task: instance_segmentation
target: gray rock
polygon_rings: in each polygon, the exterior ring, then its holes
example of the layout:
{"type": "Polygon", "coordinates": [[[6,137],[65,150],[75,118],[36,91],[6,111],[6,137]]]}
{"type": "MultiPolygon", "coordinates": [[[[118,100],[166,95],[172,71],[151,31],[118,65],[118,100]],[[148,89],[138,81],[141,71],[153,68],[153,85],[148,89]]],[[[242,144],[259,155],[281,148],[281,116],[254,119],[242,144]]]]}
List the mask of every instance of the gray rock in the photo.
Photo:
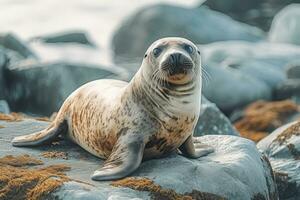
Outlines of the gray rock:
{"type": "Polygon", "coordinates": [[[10,113],[10,109],[8,103],[4,100],[0,100],[0,113],[9,114],[10,113]]]}
{"type": "Polygon", "coordinates": [[[276,87],[275,94],[275,98],[278,99],[285,99],[296,96],[300,97],[300,79],[289,79],[287,80],[276,87]]]}
{"type": "Polygon", "coordinates": [[[246,60],[239,64],[238,68],[240,72],[244,74],[252,77],[263,82],[270,87],[272,91],[279,85],[285,81],[286,77],[284,73],[273,65],[259,60],[253,59],[251,60],[246,60]]]}
{"type": "Polygon", "coordinates": [[[120,57],[135,58],[141,58],[148,47],[151,43],[160,38],[174,36],[187,38],[197,44],[204,44],[217,41],[230,40],[236,40],[257,41],[263,39],[264,35],[262,31],[256,28],[233,20],[229,17],[216,11],[213,11],[205,7],[195,8],[185,8],[168,5],[154,5],[142,9],[130,16],[121,24],[119,29],[115,33],[113,37],[112,44],[113,49],[116,56],[116,62],[120,57]]]}
{"type": "MultiPolygon", "coordinates": [[[[299,63],[300,50],[299,46],[287,44],[267,43],[263,42],[259,43],[253,43],[242,41],[227,41],[223,42],[218,42],[207,45],[198,45],[202,54],[202,61],[203,65],[210,75],[210,82],[204,86],[204,93],[209,100],[217,104],[220,109],[227,112],[228,108],[227,107],[235,108],[235,104],[239,109],[240,103],[238,100],[232,101],[232,105],[221,105],[228,100],[231,94],[233,98],[237,95],[241,96],[240,101],[242,102],[246,101],[250,103],[254,100],[260,99],[260,95],[264,99],[282,99],[291,97],[293,93],[298,91],[297,81],[287,79],[287,68],[295,66],[299,63]],[[232,90],[225,89],[227,96],[222,93],[223,89],[230,86],[232,90]],[[257,83],[251,86],[251,82],[255,81],[259,83],[259,87],[255,86],[257,83]],[[237,74],[239,74],[239,82],[235,82],[237,74]],[[265,94],[263,88],[267,87],[269,91],[265,94]],[[236,90],[236,88],[241,88],[244,87],[243,89],[236,90]],[[258,91],[252,91],[258,88],[258,91]],[[249,89],[244,88],[246,85],[249,89]],[[232,82],[236,85],[231,85],[232,82]],[[212,84],[210,88],[208,86],[212,84]]],[[[290,71],[289,73],[294,73],[296,72],[290,71]]]]}
{"type": "Polygon", "coordinates": [[[223,114],[215,104],[210,102],[203,96],[202,97],[201,111],[199,119],[196,126],[194,135],[196,136],[209,135],[240,135],[237,131],[232,125],[228,118],[223,114]]]}
{"type": "Polygon", "coordinates": [[[6,33],[8,34],[0,34],[0,46],[4,47],[4,48],[12,50],[17,52],[22,56],[25,58],[32,57],[32,58],[36,58],[37,57],[31,49],[15,35],[11,33],[6,33]]]}
{"type": "Polygon", "coordinates": [[[273,42],[282,43],[290,43],[296,45],[300,45],[300,36],[299,38],[300,32],[300,4],[291,4],[282,9],[274,18],[271,28],[269,32],[269,41],[273,42]]]}
{"type": "Polygon", "coordinates": [[[206,65],[205,69],[212,79],[204,86],[203,91],[204,96],[209,100],[217,105],[222,111],[226,112],[230,112],[235,109],[242,107],[252,102],[262,99],[267,100],[271,99],[272,95],[272,91],[270,87],[262,81],[261,81],[250,76],[242,73],[238,70],[227,67],[218,67],[214,65],[206,65]]]}
{"type": "Polygon", "coordinates": [[[260,150],[266,154],[270,161],[275,174],[275,176],[278,188],[278,192],[281,199],[285,200],[286,199],[293,200],[299,199],[300,193],[300,161],[299,163],[300,155],[300,126],[299,122],[293,122],[288,124],[277,129],[273,132],[267,137],[260,141],[257,146],[260,150]]]}
{"type": "Polygon", "coordinates": [[[14,66],[13,68],[8,69],[5,75],[7,80],[8,80],[7,89],[9,93],[6,99],[10,105],[12,110],[20,112],[32,113],[42,115],[46,115],[48,116],[59,109],[65,99],[76,89],[83,84],[93,80],[105,78],[111,78],[122,79],[122,76],[119,71],[113,68],[106,68],[103,66],[98,66],[74,63],[36,63],[34,64],[30,64],[14,66]]]}
{"type": "Polygon", "coordinates": [[[5,85],[5,81],[4,70],[6,66],[8,61],[5,52],[0,49],[0,99],[4,98],[5,96],[5,90],[6,92],[5,85]]]}
{"type": "Polygon", "coordinates": [[[68,32],[59,33],[47,35],[34,38],[32,39],[37,40],[35,39],[40,40],[46,43],[77,43],[91,46],[95,46],[90,40],[86,33],[81,31],[70,31],[68,32]]]}
{"type": "Polygon", "coordinates": [[[244,13],[249,10],[254,9],[260,6],[260,3],[263,1],[257,0],[242,0],[244,1],[236,0],[229,0],[225,1],[215,0],[206,0],[204,3],[204,5],[206,5],[210,7],[211,9],[224,13],[244,13]]]}
{"type": "MultiPolygon", "coordinates": [[[[273,180],[272,170],[265,157],[258,152],[255,145],[252,141],[240,137],[220,135],[216,136],[210,135],[197,138],[204,143],[213,146],[216,151],[208,156],[193,160],[174,154],[162,159],[156,159],[143,162],[139,169],[131,175],[138,178],[147,178],[152,180],[163,188],[169,188],[180,194],[188,193],[194,190],[217,195],[233,200],[246,199],[244,200],[259,199],[278,199],[276,186],[273,180]]],[[[6,122],[0,121],[0,125],[4,127],[0,129],[0,157],[7,155],[13,155],[28,154],[32,156],[40,158],[46,165],[55,164],[64,164],[70,166],[71,170],[67,174],[70,178],[82,181],[82,184],[74,181],[67,182],[54,193],[54,196],[64,200],[89,199],[151,199],[148,192],[142,192],[122,187],[115,187],[111,186],[109,181],[103,182],[95,182],[90,179],[90,174],[104,162],[89,154],[77,146],[67,141],[61,141],[60,144],[54,146],[46,145],[40,147],[28,148],[20,148],[12,147],[10,142],[13,137],[37,131],[47,126],[47,122],[42,122],[31,120],[25,120],[20,122],[6,122]],[[54,150],[68,153],[68,160],[60,159],[48,159],[41,156],[41,153],[54,150]],[[93,184],[88,185],[84,183],[93,184]]]]}
{"type": "Polygon", "coordinates": [[[288,66],[286,68],[286,74],[288,79],[300,79],[300,61],[297,62],[288,64],[288,66]]]}

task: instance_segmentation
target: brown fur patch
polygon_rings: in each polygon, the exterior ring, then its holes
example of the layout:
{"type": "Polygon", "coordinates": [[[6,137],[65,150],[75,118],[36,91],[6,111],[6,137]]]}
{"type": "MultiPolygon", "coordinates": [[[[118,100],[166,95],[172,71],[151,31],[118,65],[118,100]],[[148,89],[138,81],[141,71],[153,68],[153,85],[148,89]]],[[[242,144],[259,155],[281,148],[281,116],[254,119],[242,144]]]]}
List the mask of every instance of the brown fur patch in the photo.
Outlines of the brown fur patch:
{"type": "Polygon", "coordinates": [[[195,190],[194,190],[190,193],[180,194],[175,191],[171,189],[165,189],[160,186],[161,185],[156,184],[151,180],[147,178],[135,178],[129,177],[131,178],[126,178],[121,180],[115,181],[114,181],[110,184],[115,187],[127,187],[135,190],[142,191],[146,191],[150,193],[152,199],[155,200],[194,200],[192,199],[199,200],[225,200],[225,198],[212,194],[195,190]]]}

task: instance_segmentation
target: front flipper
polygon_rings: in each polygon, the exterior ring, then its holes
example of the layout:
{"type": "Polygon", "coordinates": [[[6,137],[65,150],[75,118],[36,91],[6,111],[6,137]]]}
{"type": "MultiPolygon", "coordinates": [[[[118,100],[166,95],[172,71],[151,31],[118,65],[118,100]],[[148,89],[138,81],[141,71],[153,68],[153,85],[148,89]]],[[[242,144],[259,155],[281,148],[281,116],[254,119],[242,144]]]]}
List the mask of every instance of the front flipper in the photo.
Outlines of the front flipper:
{"type": "Polygon", "coordinates": [[[200,143],[199,142],[194,144],[193,137],[192,135],[187,138],[187,139],[179,148],[183,155],[190,158],[194,158],[195,159],[200,157],[205,156],[213,152],[214,152],[214,150],[211,146],[200,143]]]}
{"type": "Polygon", "coordinates": [[[91,178],[94,180],[102,181],[107,180],[113,180],[122,178],[130,174],[138,168],[142,160],[145,144],[143,140],[139,135],[125,134],[119,138],[116,144],[113,149],[111,154],[105,163],[103,167],[95,171],[91,178]]]}

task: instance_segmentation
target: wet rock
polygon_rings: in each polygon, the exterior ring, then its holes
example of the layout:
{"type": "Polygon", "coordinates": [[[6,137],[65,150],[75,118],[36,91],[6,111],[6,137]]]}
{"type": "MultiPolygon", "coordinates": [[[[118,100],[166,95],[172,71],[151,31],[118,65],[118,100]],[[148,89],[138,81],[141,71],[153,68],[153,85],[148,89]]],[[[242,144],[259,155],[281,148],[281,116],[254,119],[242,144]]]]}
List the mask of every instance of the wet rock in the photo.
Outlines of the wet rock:
{"type": "Polygon", "coordinates": [[[232,125],[228,118],[224,115],[214,103],[209,102],[206,98],[202,96],[201,112],[200,115],[195,131],[194,135],[196,136],[209,135],[240,135],[232,125]]]}
{"type": "Polygon", "coordinates": [[[23,42],[15,35],[11,33],[6,33],[8,34],[0,34],[0,46],[5,47],[3,48],[9,49],[15,51],[23,57],[25,58],[32,57],[32,58],[36,58],[36,56],[28,46],[23,42]]]}
{"type": "Polygon", "coordinates": [[[7,57],[5,53],[5,52],[0,49],[0,99],[4,98],[5,96],[5,91],[6,91],[5,87],[5,83],[4,68],[6,67],[7,63],[8,59],[7,61],[7,57]]]}
{"type": "MultiPolygon", "coordinates": [[[[139,169],[128,178],[118,181],[95,182],[90,179],[92,172],[104,163],[102,160],[95,157],[86,152],[81,148],[67,141],[60,140],[55,143],[38,147],[30,148],[20,148],[12,147],[10,142],[13,137],[34,132],[46,127],[49,123],[26,119],[19,122],[8,122],[0,121],[0,125],[5,128],[0,128],[0,159],[8,155],[17,156],[27,154],[36,159],[40,160],[45,164],[37,168],[46,167],[53,165],[61,165],[70,167],[69,171],[65,172],[69,181],[64,181],[51,196],[61,199],[120,199],[153,199],[154,195],[157,197],[175,197],[200,197],[203,195],[217,199],[223,198],[236,200],[243,199],[253,199],[260,197],[263,199],[277,199],[277,193],[271,169],[266,158],[258,152],[254,143],[246,139],[234,136],[216,135],[203,136],[198,138],[202,142],[213,146],[216,151],[208,156],[193,160],[177,155],[173,154],[165,158],[151,160],[143,162],[139,169]],[[68,159],[60,158],[46,158],[41,155],[45,152],[50,151],[68,152],[68,159]]],[[[21,188],[31,187],[21,183],[21,188]]],[[[40,190],[36,190],[37,194],[40,194],[40,190]]]]}
{"type": "Polygon", "coordinates": [[[33,38],[33,40],[39,40],[46,43],[76,43],[91,46],[95,46],[90,40],[86,33],[81,31],[73,31],[71,32],[67,32],[52,34],[33,38]]]}
{"type": "Polygon", "coordinates": [[[294,63],[290,63],[286,68],[287,68],[286,70],[286,74],[288,79],[300,79],[300,59],[299,61],[294,63]]]}
{"type": "Polygon", "coordinates": [[[259,27],[265,31],[269,31],[273,18],[281,9],[288,5],[292,3],[300,3],[300,0],[241,0],[243,1],[237,0],[230,0],[226,1],[214,0],[206,0],[203,4],[214,10],[224,13],[229,16],[236,20],[252,25],[259,27]]]}
{"type": "Polygon", "coordinates": [[[7,89],[9,93],[7,100],[13,111],[38,114],[44,116],[48,116],[59,109],[65,99],[76,89],[83,84],[93,80],[105,78],[111,78],[120,79],[124,78],[117,69],[99,66],[75,63],[67,63],[60,62],[56,63],[36,63],[11,67],[6,70],[5,76],[7,80],[7,89]]]}
{"type": "Polygon", "coordinates": [[[210,79],[207,84],[204,84],[204,93],[209,100],[217,104],[220,109],[227,112],[240,107],[243,103],[244,106],[254,101],[262,99],[268,100],[275,99],[284,99],[290,96],[280,97],[281,93],[284,94],[289,91],[284,88],[289,79],[287,79],[286,71],[287,67],[299,62],[300,50],[298,46],[286,44],[268,43],[251,43],[243,41],[229,41],[225,42],[218,42],[207,45],[198,45],[202,54],[202,63],[211,78],[210,79]],[[232,98],[236,101],[230,101],[231,104],[226,105],[225,102],[232,98]],[[219,89],[220,91],[213,93],[219,89]],[[221,93],[225,90],[225,94],[221,93]],[[237,99],[233,98],[239,96],[237,99]],[[242,102],[249,102],[245,104],[242,102]],[[245,89],[239,89],[243,87],[245,89]]]}
{"type": "Polygon", "coordinates": [[[278,85],[275,91],[275,98],[278,99],[286,99],[292,97],[300,97],[300,79],[289,79],[279,85],[278,85]]]}
{"type": "Polygon", "coordinates": [[[257,142],[265,137],[277,128],[291,121],[299,113],[299,109],[298,105],[294,102],[290,100],[285,100],[283,101],[270,102],[258,101],[253,103],[246,107],[242,114],[241,118],[234,123],[235,126],[242,136],[257,142]]]}
{"type": "Polygon", "coordinates": [[[271,134],[267,137],[260,141],[257,146],[260,150],[266,154],[270,161],[275,174],[276,181],[278,188],[278,192],[281,199],[298,199],[300,195],[300,161],[299,163],[300,155],[300,122],[292,122],[277,129],[271,134]]]}
{"type": "Polygon", "coordinates": [[[10,113],[10,109],[8,103],[4,100],[0,100],[0,113],[9,114],[10,113]]]}
{"type": "Polygon", "coordinates": [[[282,9],[274,18],[269,34],[269,39],[271,42],[284,43],[288,43],[296,45],[300,45],[300,37],[299,39],[300,31],[300,4],[291,4],[282,9]]]}
{"type": "Polygon", "coordinates": [[[216,104],[222,111],[230,113],[233,110],[246,105],[257,100],[262,99],[268,100],[271,99],[272,93],[270,87],[263,82],[245,74],[241,73],[239,70],[226,67],[220,67],[216,65],[212,64],[210,66],[206,65],[205,69],[211,78],[208,83],[204,85],[203,93],[207,99],[216,104]]]}
{"type": "Polygon", "coordinates": [[[123,57],[128,58],[138,58],[142,57],[148,46],[154,41],[160,38],[174,36],[187,38],[197,44],[205,44],[217,41],[230,40],[236,40],[257,41],[263,39],[264,35],[262,31],[254,27],[234,21],[229,17],[218,12],[209,9],[205,7],[195,8],[185,8],[168,5],[154,5],[142,9],[130,16],[123,22],[113,36],[112,45],[117,60],[123,57]]]}

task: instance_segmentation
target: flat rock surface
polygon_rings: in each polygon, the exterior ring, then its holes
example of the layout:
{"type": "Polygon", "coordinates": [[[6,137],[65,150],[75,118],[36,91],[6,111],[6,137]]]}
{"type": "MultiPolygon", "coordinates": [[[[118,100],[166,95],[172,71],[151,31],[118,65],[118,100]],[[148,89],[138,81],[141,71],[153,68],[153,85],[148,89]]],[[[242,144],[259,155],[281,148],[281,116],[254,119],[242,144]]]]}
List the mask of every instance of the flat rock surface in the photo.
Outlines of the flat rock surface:
{"type": "MultiPolygon", "coordinates": [[[[205,157],[193,160],[174,154],[165,158],[147,161],[142,163],[140,167],[132,176],[136,178],[147,178],[162,188],[171,189],[179,194],[189,193],[193,191],[204,192],[207,196],[216,195],[217,199],[222,199],[221,197],[228,199],[251,199],[259,197],[266,199],[276,199],[277,195],[270,167],[264,157],[258,152],[254,143],[246,139],[234,136],[221,136],[212,135],[198,137],[203,143],[211,145],[215,148],[215,152],[205,157]]],[[[71,170],[67,174],[70,178],[84,182],[82,184],[75,181],[66,182],[63,186],[58,189],[55,194],[60,199],[100,199],[156,199],[148,192],[142,191],[138,191],[124,187],[116,187],[110,186],[111,182],[96,182],[91,180],[89,175],[104,162],[86,152],[79,147],[67,141],[59,141],[59,144],[53,145],[45,145],[41,147],[27,148],[20,148],[12,147],[10,142],[13,137],[30,133],[40,130],[46,127],[48,122],[39,121],[28,119],[18,122],[10,122],[0,121],[0,147],[0,157],[7,155],[17,155],[28,154],[33,157],[41,159],[46,165],[55,164],[64,164],[70,166],[71,170]],[[45,158],[40,154],[51,151],[67,152],[67,160],[60,158],[45,158]]]]}

